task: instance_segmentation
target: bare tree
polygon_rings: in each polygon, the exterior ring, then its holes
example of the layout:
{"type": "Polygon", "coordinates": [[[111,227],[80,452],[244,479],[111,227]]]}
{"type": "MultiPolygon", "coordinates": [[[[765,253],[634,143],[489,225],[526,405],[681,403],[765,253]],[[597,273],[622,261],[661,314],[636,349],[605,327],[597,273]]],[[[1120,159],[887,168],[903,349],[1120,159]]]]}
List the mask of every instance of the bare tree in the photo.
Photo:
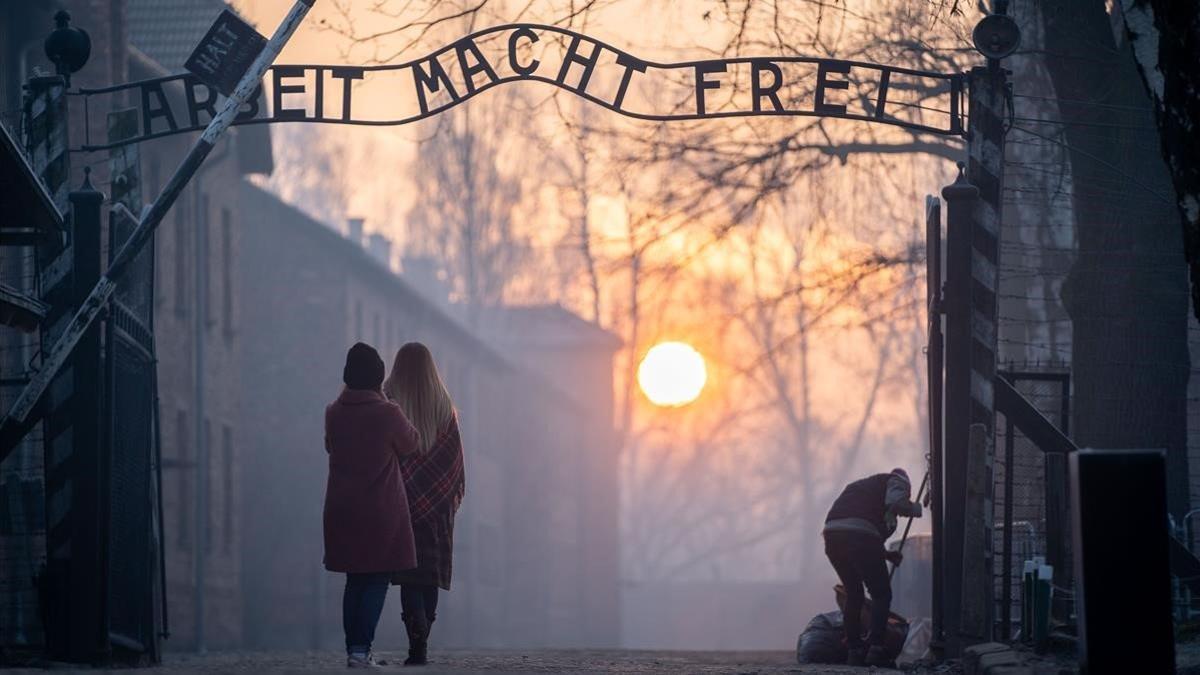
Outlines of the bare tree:
{"type": "Polygon", "coordinates": [[[1187,510],[1187,383],[1190,371],[1187,338],[1187,272],[1178,262],[1182,251],[1177,203],[1172,197],[1172,176],[1161,154],[1154,105],[1137,71],[1132,47],[1122,31],[1115,33],[1105,3],[1099,0],[1071,0],[1040,7],[1046,45],[1054,45],[1055,57],[1044,60],[1055,89],[1058,118],[1047,120],[1016,120],[1013,129],[1017,137],[1061,144],[1069,160],[1072,178],[1070,191],[1079,249],[1061,293],[1074,326],[1072,338],[1073,434],[1079,446],[1102,448],[1165,447],[1169,472],[1168,501],[1171,512],[1180,518],[1187,510]]]}
{"type": "Polygon", "coordinates": [[[1195,161],[1195,149],[1200,143],[1200,100],[1196,93],[1200,87],[1200,7],[1193,3],[1158,0],[1123,0],[1113,9],[1120,12],[1136,65],[1152,101],[1161,141],[1161,150],[1172,178],[1176,200],[1184,226],[1186,259],[1190,265],[1193,313],[1200,319],[1200,169],[1195,161]]]}
{"type": "Polygon", "coordinates": [[[408,217],[408,247],[412,253],[435,257],[441,265],[453,292],[470,308],[499,304],[530,256],[529,235],[518,226],[516,211],[524,188],[518,169],[503,162],[516,156],[512,134],[505,133],[509,108],[503,100],[500,105],[485,105],[459,109],[442,115],[434,132],[420,142],[415,172],[417,199],[408,217]]]}
{"type": "Polygon", "coordinates": [[[457,30],[463,26],[474,27],[491,20],[508,22],[527,21],[569,27],[585,22],[590,14],[620,1],[618,0],[550,0],[543,2],[500,0],[373,0],[364,8],[364,4],[350,0],[332,0],[331,16],[319,20],[320,28],[341,38],[348,51],[357,47],[369,50],[371,63],[385,64],[411,58],[414,51],[428,49],[431,39],[445,39],[447,30],[457,30]]]}
{"type": "MultiPolygon", "coordinates": [[[[677,223],[658,232],[660,240],[685,234],[706,244],[650,271],[660,283],[696,283],[687,268],[707,260],[703,248],[737,251],[736,241],[750,241],[737,255],[751,270],[744,280],[729,283],[723,318],[737,328],[724,349],[746,355],[735,369],[741,395],[713,418],[721,421],[696,449],[654,462],[653,423],[630,451],[629,490],[652,489],[654,509],[632,507],[640,533],[633,538],[640,557],[630,568],[662,578],[714,567],[743,547],[765,546],[792,551],[801,570],[811,562],[811,539],[827,504],[858,467],[857,460],[880,442],[875,420],[881,392],[900,385],[917,412],[912,445],[901,456],[918,460],[923,454],[923,256],[919,230],[886,223],[912,223],[922,194],[933,190],[951,176],[944,160],[961,158],[962,141],[809,118],[752,120],[595,129],[596,134],[612,134],[611,146],[631,149],[620,159],[643,174],[656,172],[675,177],[656,197],[662,221],[677,223]],[[814,359],[814,338],[822,345],[853,340],[870,357],[853,379],[859,389],[852,409],[836,411],[814,405],[811,384],[832,371],[828,349],[814,359]],[[722,467],[723,491],[711,494],[698,476],[714,469],[723,454],[744,452],[745,438],[754,438],[758,464],[722,467]],[[819,180],[849,168],[887,186],[867,199],[844,201],[847,186],[819,180]],[[873,219],[881,225],[848,247],[839,228],[873,219]],[[918,186],[894,179],[898,168],[907,176],[927,171],[928,181],[918,186]],[[662,485],[664,467],[687,479],[662,485]],[[876,235],[897,232],[890,246],[875,243],[876,235]],[[818,255],[825,246],[844,252],[841,259],[818,255]],[[661,517],[657,526],[646,520],[646,511],[661,517]],[[805,181],[818,187],[798,192],[805,181]]],[[[805,50],[947,72],[959,71],[967,55],[943,42],[912,39],[913,25],[944,21],[923,3],[894,3],[868,17],[841,6],[829,8],[817,3],[713,2],[697,10],[714,22],[738,27],[720,55],[801,54],[805,50]]],[[[933,87],[906,99],[914,107],[934,105],[948,93],[933,87]]],[[[813,92],[795,91],[797,107],[813,92]]],[[[732,87],[748,87],[748,82],[733,80],[732,87]]],[[[946,35],[953,27],[944,26],[934,33],[946,35]]]]}
{"type": "MultiPolygon", "coordinates": [[[[876,427],[880,405],[899,386],[919,409],[918,341],[908,327],[921,324],[919,257],[903,236],[882,236],[909,227],[924,192],[942,183],[962,149],[960,140],[813,118],[780,118],[657,125],[579,112],[586,104],[566,105],[556,91],[537,101],[506,96],[511,85],[446,113],[419,147],[417,204],[410,214],[409,249],[438,257],[461,299],[474,305],[504,301],[546,260],[528,235],[526,166],[511,159],[529,151],[526,133],[508,120],[551,101],[561,113],[544,159],[554,180],[562,231],[543,238],[572,253],[570,265],[582,313],[626,339],[617,372],[617,426],[622,441],[622,492],[628,571],[638,579],[721,574],[746,556],[770,557],[777,551],[801,552],[796,534],[809,535],[826,502],[857,462],[880,447],[882,434],[876,427]],[[641,398],[634,378],[639,358],[654,341],[680,335],[699,342],[712,367],[713,391],[685,410],[655,411],[641,398]],[[814,401],[813,383],[843,372],[860,390],[853,406],[837,409],[814,401]],[[829,180],[815,191],[797,192],[800,182],[850,171],[876,175],[873,200],[846,200],[863,186],[829,180]],[[620,225],[593,222],[591,206],[599,197],[620,204],[625,213],[620,225]],[[917,170],[931,177],[918,188],[896,179],[917,170]],[[854,360],[829,350],[841,341],[861,350],[854,360]]],[[[915,0],[886,5],[714,0],[678,6],[679,11],[734,31],[716,53],[726,55],[815,54],[880,60],[934,70],[954,70],[962,56],[947,44],[911,40],[912,20],[927,27],[946,20],[915,0]],[[880,52],[879,39],[889,40],[891,52],[880,52]]],[[[380,62],[393,62],[487,21],[536,20],[582,28],[614,2],[544,2],[506,6],[497,0],[453,3],[392,0],[375,3],[368,23],[342,2],[345,21],[327,27],[380,62]]],[[[933,86],[898,98],[917,116],[944,100],[948,91],[933,86]]],[[[796,88],[794,105],[813,92],[796,88]]],[[[849,93],[862,100],[873,94],[866,88],[849,93]]]]}
{"type": "Polygon", "coordinates": [[[314,218],[330,224],[341,224],[346,216],[353,187],[350,172],[344,169],[351,163],[351,149],[336,135],[322,132],[318,127],[310,125],[278,125],[272,134],[275,169],[266,179],[259,179],[262,185],[290,203],[296,205],[314,218]]]}

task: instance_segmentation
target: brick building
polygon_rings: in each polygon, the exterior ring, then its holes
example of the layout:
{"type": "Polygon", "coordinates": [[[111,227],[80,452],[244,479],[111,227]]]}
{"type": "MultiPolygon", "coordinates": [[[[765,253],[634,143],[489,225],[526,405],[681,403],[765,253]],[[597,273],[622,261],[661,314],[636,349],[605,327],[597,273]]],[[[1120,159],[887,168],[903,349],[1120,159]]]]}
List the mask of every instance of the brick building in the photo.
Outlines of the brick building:
{"type": "MultiPolygon", "coordinates": [[[[172,636],[168,648],[231,647],[241,644],[240,546],[236,510],[240,468],[238,340],[243,306],[238,288],[237,253],[244,220],[237,189],[246,174],[270,172],[270,145],[267,127],[230,129],[197,173],[165,219],[156,236],[156,338],[158,351],[167,586],[172,636]]],[[[183,3],[166,0],[127,0],[130,81],[182,72],[184,60],[225,4],[216,0],[183,3]]],[[[156,194],[192,143],[194,133],[142,142],[142,169],[148,196],[156,194]]],[[[167,89],[167,97],[181,100],[183,92],[167,89]]]]}
{"type": "MultiPolygon", "coordinates": [[[[327,464],[322,445],[323,409],[339,392],[341,360],[348,346],[359,339],[377,346],[388,361],[402,343],[416,339],[430,345],[459,411],[467,458],[467,497],[457,523],[454,590],[445,598],[437,629],[441,644],[484,646],[616,646],[619,637],[615,457],[611,428],[613,336],[560,309],[493,310],[556,335],[558,357],[526,335],[511,333],[506,340],[480,338],[457,319],[455,310],[427,292],[436,288],[412,264],[406,277],[395,274],[388,246],[376,236],[365,249],[360,222],[351,222],[348,238],[256,187],[244,183],[242,205],[255,227],[243,230],[240,258],[243,300],[257,310],[242,332],[242,409],[244,540],[243,575],[247,645],[255,647],[329,647],[338,643],[341,577],[322,570],[321,512],[327,464]],[[540,350],[546,357],[536,362],[527,356],[540,350]]],[[[395,598],[387,608],[379,639],[381,647],[405,643],[395,598]]]]}
{"type": "MultiPolygon", "coordinates": [[[[240,581],[235,498],[239,471],[236,420],[239,402],[236,341],[239,311],[235,260],[239,234],[237,187],[245,175],[271,171],[270,143],[267,127],[230,129],[162,222],[155,236],[154,324],[158,358],[166,572],[171,637],[166,648],[231,647],[241,643],[240,581]]],[[[89,31],[93,48],[87,65],[72,77],[73,88],[94,88],[181,72],[184,58],[226,4],[215,0],[113,0],[108,2],[48,1],[6,4],[0,15],[2,107],[3,121],[16,138],[20,136],[21,83],[39,67],[43,74],[54,72],[42,53],[42,41],[53,26],[52,14],[61,8],[71,12],[72,24],[89,31]]],[[[28,580],[44,560],[45,512],[29,507],[0,533],[5,559],[11,551],[14,563],[0,570],[1,604],[10,609],[0,624],[0,643],[36,645],[41,638],[35,592],[28,580]]],[[[42,487],[42,445],[36,433],[0,467],[0,486],[13,477],[3,497],[36,506],[46,498],[42,487]]],[[[140,143],[141,196],[146,202],[157,194],[196,136],[185,134],[140,143]]],[[[78,98],[69,107],[71,147],[106,137],[106,110],[93,107],[86,118],[78,98]]],[[[111,190],[107,152],[71,152],[71,189],[81,184],[84,166],[91,171],[90,182],[107,195],[111,190]]],[[[8,362],[28,367],[35,349],[30,340],[7,333],[0,337],[6,360],[5,377],[17,375],[8,362]]],[[[98,100],[114,111],[137,104],[133,101],[114,98],[98,100]]],[[[183,100],[183,89],[168,85],[163,93],[176,104],[183,100]]],[[[5,249],[9,261],[15,252],[5,249]]]]}
{"type": "MultiPolygon", "coordinates": [[[[438,630],[446,644],[615,646],[619,636],[615,464],[611,433],[611,362],[616,339],[558,309],[539,311],[539,325],[561,331],[556,367],[540,367],[528,335],[490,345],[465,328],[446,304],[419,293],[392,270],[386,239],[369,237],[370,252],[245,182],[246,175],[272,170],[267,126],[231,128],[165,218],[155,237],[154,327],[157,352],[166,592],[171,636],[165,649],[333,645],[338,642],[340,579],[321,570],[320,513],[326,464],[320,441],[321,409],[338,391],[340,356],[351,341],[364,338],[389,353],[405,340],[420,339],[432,345],[460,409],[468,455],[469,494],[459,521],[456,582],[438,630]],[[587,374],[587,389],[571,378],[587,374]]],[[[55,11],[66,8],[94,40],[90,63],[73,77],[72,86],[92,88],[181,72],[183,59],[225,4],[214,0],[47,0],[5,6],[0,15],[3,57],[0,69],[0,120],[20,144],[21,83],[37,68],[52,73],[40,50],[55,11]]],[[[30,580],[45,562],[45,496],[42,440],[35,434],[0,465],[0,645],[37,649],[43,642],[38,596],[30,580]]],[[[194,137],[183,134],[139,143],[142,200],[156,196],[194,137]]],[[[1,325],[6,406],[34,365],[38,336],[1,325]]],[[[137,102],[95,99],[87,127],[78,102],[70,110],[72,144],[106,137],[106,113],[137,102]]],[[[85,165],[99,191],[111,192],[107,152],[72,153],[70,187],[79,186],[85,165]]],[[[4,248],[5,280],[31,282],[28,251],[4,248]]],[[[391,603],[384,642],[401,643],[397,603],[391,603]]],[[[163,93],[174,107],[184,93],[168,84],[163,93]]]]}

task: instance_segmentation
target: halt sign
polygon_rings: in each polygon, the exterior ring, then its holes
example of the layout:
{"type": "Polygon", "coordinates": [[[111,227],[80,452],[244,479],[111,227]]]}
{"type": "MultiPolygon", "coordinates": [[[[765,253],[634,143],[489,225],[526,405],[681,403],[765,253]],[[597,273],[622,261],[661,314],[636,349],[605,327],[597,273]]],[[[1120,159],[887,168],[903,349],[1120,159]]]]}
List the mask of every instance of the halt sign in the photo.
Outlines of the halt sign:
{"type": "Polygon", "coordinates": [[[267,39],[230,10],[224,9],[185,62],[185,68],[196,76],[204,83],[226,96],[230,96],[249,67],[266,45],[267,39]]]}

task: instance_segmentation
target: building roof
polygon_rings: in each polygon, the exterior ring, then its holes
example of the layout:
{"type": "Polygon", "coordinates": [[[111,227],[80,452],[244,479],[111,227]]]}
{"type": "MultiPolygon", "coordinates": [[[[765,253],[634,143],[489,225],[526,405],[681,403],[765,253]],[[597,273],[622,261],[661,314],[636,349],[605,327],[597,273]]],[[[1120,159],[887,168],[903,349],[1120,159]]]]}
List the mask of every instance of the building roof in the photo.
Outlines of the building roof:
{"type": "MultiPolygon", "coordinates": [[[[360,244],[355,243],[330,226],[321,222],[267,190],[244,179],[240,185],[250,199],[262,199],[284,210],[288,215],[286,221],[291,235],[312,237],[321,240],[327,253],[332,257],[341,258],[347,269],[356,274],[373,277],[399,297],[421,306],[425,318],[435,323],[437,327],[455,334],[487,363],[499,368],[516,372],[543,387],[565,405],[577,410],[582,409],[572,398],[543,376],[506,357],[496,350],[488,338],[499,337],[494,335],[480,336],[468,326],[446,305],[428,297],[402,276],[398,275],[360,244]]],[[[606,334],[620,346],[620,339],[591,325],[557,305],[514,307],[518,315],[524,310],[547,317],[565,314],[595,331],[606,334]]]]}
{"type": "MultiPolygon", "coordinates": [[[[0,246],[27,246],[54,241],[63,242],[63,217],[43,184],[38,178],[21,150],[4,125],[0,123],[0,187],[0,246]]],[[[46,306],[36,298],[20,289],[0,283],[0,325],[14,326],[26,331],[34,330],[45,314],[46,306]]]]}
{"type": "Polygon", "coordinates": [[[37,243],[43,235],[59,235],[63,230],[63,216],[54,203],[52,197],[36,174],[17,142],[4,125],[0,123],[0,185],[4,186],[0,191],[0,237],[8,244],[21,244],[13,238],[19,233],[29,235],[34,238],[24,243],[37,243]]]}
{"type": "Polygon", "coordinates": [[[345,269],[364,276],[372,277],[398,297],[423,307],[428,318],[444,329],[454,331],[484,358],[495,365],[505,368],[513,368],[512,364],[461,324],[457,319],[417,290],[406,280],[392,271],[360,244],[353,242],[332,227],[319,221],[273,193],[248,181],[241,181],[242,188],[251,199],[259,199],[271,202],[288,213],[287,222],[290,234],[315,238],[321,241],[324,249],[331,258],[340,259],[345,265],[345,269]]]}
{"type": "Polygon", "coordinates": [[[550,304],[483,307],[479,309],[480,325],[483,330],[498,339],[504,340],[513,339],[532,346],[553,346],[558,347],[591,346],[617,350],[623,343],[618,336],[583,318],[559,304],[550,304]]]}
{"type": "Polygon", "coordinates": [[[0,283],[0,325],[6,325],[18,328],[26,332],[31,332],[37,328],[40,322],[45,316],[47,309],[46,305],[35,298],[5,284],[0,283]]]}
{"type": "Polygon", "coordinates": [[[183,71],[186,59],[223,9],[228,8],[227,4],[219,0],[128,0],[127,25],[131,44],[173,73],[183,71]]]}

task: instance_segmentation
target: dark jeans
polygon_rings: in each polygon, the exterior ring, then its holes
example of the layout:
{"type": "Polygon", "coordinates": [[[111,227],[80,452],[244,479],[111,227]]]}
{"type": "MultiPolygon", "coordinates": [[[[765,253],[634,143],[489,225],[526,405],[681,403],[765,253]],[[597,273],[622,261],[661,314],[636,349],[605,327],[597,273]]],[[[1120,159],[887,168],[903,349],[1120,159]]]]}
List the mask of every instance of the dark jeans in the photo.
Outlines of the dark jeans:
{"type": "Polygon", "coordinates": [[[862,648],[861,612],[864,601],[864,584],[872,599],[871,621],[869,638],[872,645],[883,645],[892,594],[884,554],[883,540],[866,534],[833,531],[824,534],[826,554],[839,577],[847,595],[843,616],[848,648],[862,648]]]}
{"type": "Polygon", "coordinates": [[[369,651],[371,647],[384,604],[390,581],[390,573],[347,573],[343,598],[343,623],[347,653],[369,651]]]}
{"type": "Polygon", "coordinates": [[[438,601],[438,589],[437,585],[413,584],[400,584],[402,612],[405,617],[424,614],[429,623],[435,620],[438,601]]]}

